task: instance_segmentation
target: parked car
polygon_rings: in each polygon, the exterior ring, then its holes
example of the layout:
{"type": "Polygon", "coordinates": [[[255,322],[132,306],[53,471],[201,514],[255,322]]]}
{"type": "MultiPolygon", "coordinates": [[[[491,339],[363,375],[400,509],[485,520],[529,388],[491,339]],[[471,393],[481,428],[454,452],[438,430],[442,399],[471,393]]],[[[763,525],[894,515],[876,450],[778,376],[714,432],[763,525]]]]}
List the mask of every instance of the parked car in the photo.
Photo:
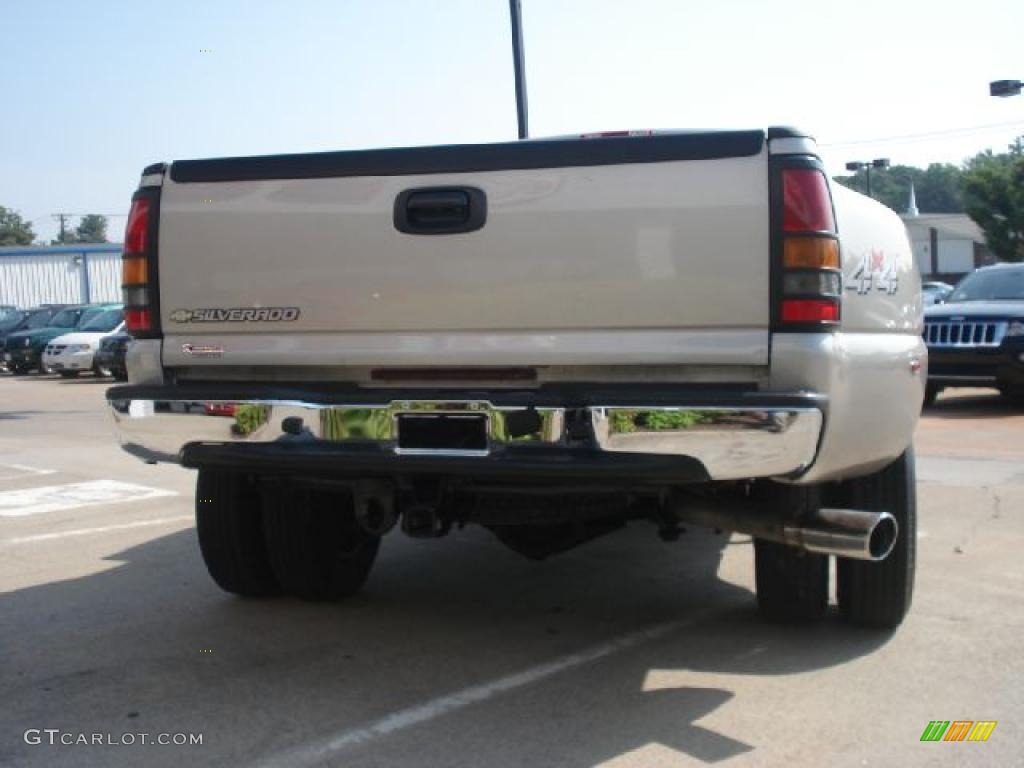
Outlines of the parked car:
{"type": "Polygon", "coordinates": [[[934,281],[936,282],[926,282],[922,284],[922,298],[925,306],[944,303],[955,287],[947,283],[934,281]]]}
{"type": "Polygon", "coordinates": [[[131,335],[122,331],[104,337],[100,340],[99,345],[94,357],[94,368],[100,375],[111,376],[119,381],[127,381],[126,353],[128,346],[132,340],[131,335]]]}
{"type": "Polygon", "coordinates": [[[122,264],[131,383],[106,393],[125,449],[138,457],[197,468],[197,536],[212,579],[229,592],[252,596],[284,592],[310,599],[341,599],[358,591],[370,572],[382,537],[398,525],[407,535],[431,539],[477,523],[525,557],[543,559],[642,519],[666,541],[691,524],[750,534],[760,609],[770,618],[820,618],[829,604],[831,556],[837,559],[839,612],[854,624],[894,628],[909,610],[914,579],[915,489],[912,440],[925,387],[919,277],[904,224],[891,210],[830,180],[809,135],[791,129],[775,128],[184,161],[145,168],[127,223],[122,264]],[[214,183],[225,203],[193,204],[214,183]]]}
{"type": "Polygon", "coordinates": [[[929,351],[929,367],[925,403],[930,405],[944,388],[959,387],[997,387],[1004,395],[1024,399],[1024,264],[999,264],[980,268],[962,279],[944,304],[930,306],[925,309],[924,339],[929,351]]]}
{"type": "Polygon", "coordinates": [[[7,360],[5,358],[6,344],[8,336],[19,331],[40,329],[49,325],[52,319],[59,309],[46,306],[42,306],[28,310],[19,310],[5,317],[0,320],[0,366],[4,370],[8,370],[7,360]]]}
{"type": "Polygon", "coordinates": [[[102,339],[123,329],[124,325],[124,312],[119,306],[102,311],[83,324],[80,330],[54,338],[46,345],[43,356],[43,365],[45,369],[66,378],[76,377],[83,371],[93,370],[98,375],[102,375],[94,364],[94,356],[102,339]]]}
{"type": "Polygon", "coordinates": [[[77,305],[64,308],[57,312],[45,327],[20,331],[8,335],[5,346],[4,357],[8,367],[16,374],[25,374],[33,370],[45,372],[42,356],[46,345],[55,338],[75,330],[79,330],[95,316],[106,310],[120,308],[121,304],[101,304],[99,305],[77,305]]]}

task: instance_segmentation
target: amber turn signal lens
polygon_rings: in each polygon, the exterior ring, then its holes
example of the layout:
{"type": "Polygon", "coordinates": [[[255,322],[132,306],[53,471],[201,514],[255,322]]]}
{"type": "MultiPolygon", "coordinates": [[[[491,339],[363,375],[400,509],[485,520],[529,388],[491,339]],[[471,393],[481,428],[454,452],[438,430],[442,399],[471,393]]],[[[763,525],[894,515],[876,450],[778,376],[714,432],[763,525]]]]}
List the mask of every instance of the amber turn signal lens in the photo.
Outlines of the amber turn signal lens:
{"type": "Polygon", "coordinates": [[[784,267],[789,268],[820,269],[825,268],[838,269],[840,265],[839,260],[839,248],[838,241],[830,238],[810,237],[789,237],[784,240],[784,267]]]}
{"type": "Polygon", "coordinates": [[[124,257],[122,261],[122,285],[142,285],[148,283],[148,273],[147,260],[143,257],[124,257]]]}

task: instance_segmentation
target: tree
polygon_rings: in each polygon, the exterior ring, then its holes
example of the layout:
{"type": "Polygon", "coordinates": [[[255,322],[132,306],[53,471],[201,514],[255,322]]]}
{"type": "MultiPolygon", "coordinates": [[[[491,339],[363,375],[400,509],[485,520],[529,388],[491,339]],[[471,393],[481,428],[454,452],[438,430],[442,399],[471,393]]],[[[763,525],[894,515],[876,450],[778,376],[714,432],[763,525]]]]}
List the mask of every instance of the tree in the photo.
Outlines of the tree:
{"type": "Polygon", "coordinates": [[[11,209],[0,206],[0,246],[30,245],[35,238],[35,234],[30,223],[22,218],[19,213],[11,209]]]}
{"type": "Polygon", "coordinates": [[[965,211],[963,191],[963,170],[957,165],[932,163],[914,180],[916,198],[919,209],[923,212],[932,213],[961,213],[965,211]]]}
{"type": "MultiPolygon", "coordinates": [[[[913,182],[918,209],[923,213],[961,213],[965,211],[963,196],[963,172],[956,165],[933,163],[925,169],[908,166],[893,166],[887,169],[871,169],[872,196],[898,213],[906,213],[911,182],[913,182]]],[[[836,177],[835,181],[866,195],[866,171],[859,171],[855,175],[836,177]]]]}
{"type": "Polygon", "coordinates": [[[989,249],[1002,261],[1024,261],[1024,135],[1009,146],[1007,153],[995,154],[990,150],[979,154],[967,162],[964,178],[964,189],[967,202],[967,214],[983,229],[989,249]]]}
{"type": "Polygon", "coordinates": [[[108,242],[107,237],[107,217],[96,214],[88,214],[83,216],[75,231],[75,241],[82,243],[103,243],[108,242]]]}

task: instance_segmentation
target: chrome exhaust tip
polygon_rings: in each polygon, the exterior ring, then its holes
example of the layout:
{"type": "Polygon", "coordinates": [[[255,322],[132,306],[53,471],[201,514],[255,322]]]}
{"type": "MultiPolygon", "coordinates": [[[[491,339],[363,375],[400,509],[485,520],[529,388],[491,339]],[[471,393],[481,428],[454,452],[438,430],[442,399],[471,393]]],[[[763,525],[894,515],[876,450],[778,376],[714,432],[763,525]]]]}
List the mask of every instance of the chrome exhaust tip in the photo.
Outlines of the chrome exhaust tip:
{"type": "Polygon", "coordinates": [[[797,526],[785,526],[786,542],[812,552],[868,561],[882,561],[892,552],[899,534],[898,524],[891,513],[844,509],[821,508],[812,513],[797,526]]]}

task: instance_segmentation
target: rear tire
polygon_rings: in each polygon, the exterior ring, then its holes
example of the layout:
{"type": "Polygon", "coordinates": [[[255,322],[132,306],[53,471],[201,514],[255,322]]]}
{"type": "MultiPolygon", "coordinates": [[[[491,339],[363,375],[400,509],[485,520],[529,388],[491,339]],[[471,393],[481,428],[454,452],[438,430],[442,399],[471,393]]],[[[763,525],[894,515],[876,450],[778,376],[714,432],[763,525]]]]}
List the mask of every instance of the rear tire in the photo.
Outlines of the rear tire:
{"type": "MultiPolygon", "coordinates": [[[[811,553],[786,545],[759,539],[754,539],[756,593],[759,611],[763,617],[771,621],[794,622],[814,621],[824,615],[828,604],[829,556],[811,553]]],[[[792,517],[798,518],[812,505],[818,505],[818,493],[815,487],[771,486],[766,503],[776,507],[783,505],[792,511],[792,517]]]]}
{"type": "Polygon", "coordinates": [[[357,525],[352,494],[284,486],[266,494],[264,510],[264,531],[273,571],[285,591],[301,599],[320,601],[336,601],[355,594],[366,581],[379,549],[380,538],[367,533],[357,525]]]}
{"type": "Polygon", "coordinates": [[[916,564],[916,481],[913,449],[909,448],[902,456],[884,469],[865,477],[848,481],[842,485],[843,503],[854,509],[891,512],[900,528],[894,548],[886,559],[876,562],[837,558],[837,595],[840,612],[847,621],[860,626],[883,629],[895,628],[902,622],[912,603],[916,564]]]}
{"type": "Polygon", "coordinates": [[[263,534],[259,489],[242,474],[221,470],[201,469],[197,479],[196,502],[196,526],[202,557],[213,580],[225,591],[248,597],[262,597],[277,593],[279,589],[270,565],[263,534]]]}

